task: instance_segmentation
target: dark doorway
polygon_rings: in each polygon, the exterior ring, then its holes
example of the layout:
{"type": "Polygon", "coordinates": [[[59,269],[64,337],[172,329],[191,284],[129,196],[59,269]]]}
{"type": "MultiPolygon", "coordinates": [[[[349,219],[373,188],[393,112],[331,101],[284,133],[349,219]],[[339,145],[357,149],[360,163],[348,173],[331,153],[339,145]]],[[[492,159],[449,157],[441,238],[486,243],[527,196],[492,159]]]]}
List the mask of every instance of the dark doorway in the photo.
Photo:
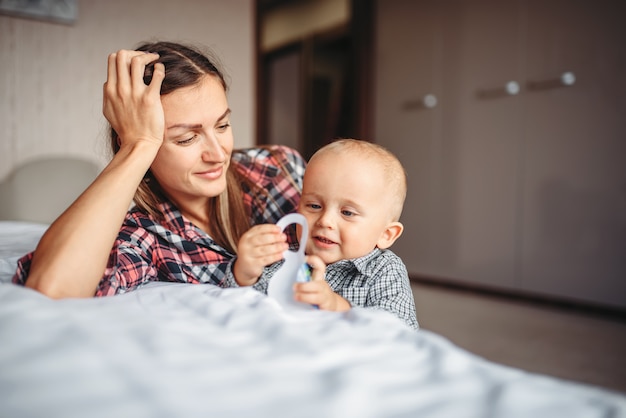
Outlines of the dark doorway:
{"type": "Polygon", "coordinates": [[[369,90],[373,88],[370,75],[371,49],[371,25],[367,26],[373,12],[370,1],[359,0],[353,3],[350,23],[305,38],[271,51],[259,53],[258,72],[257,132],[259,144],[283,144],[295,148],[307,159],[323,145],[339,137],[350,137],[370,139],[369,112],[370,105],[369,90]]]}

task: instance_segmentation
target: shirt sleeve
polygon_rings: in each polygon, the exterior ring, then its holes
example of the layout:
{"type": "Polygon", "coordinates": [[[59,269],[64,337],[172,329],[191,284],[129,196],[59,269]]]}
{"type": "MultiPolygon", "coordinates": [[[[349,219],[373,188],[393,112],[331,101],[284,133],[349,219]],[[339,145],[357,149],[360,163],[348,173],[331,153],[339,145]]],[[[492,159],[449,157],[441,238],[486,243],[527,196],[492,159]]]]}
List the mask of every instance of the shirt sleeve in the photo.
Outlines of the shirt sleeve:
{"type": "Polygon", "coordinates": [[[306,167],[306,163],[298,152],[290,148],[283,146],[276,146],[271,148],[270,159],[271,165],[275,166],[278,170],[275,176],[267,176],[269,183],[266,187],[266,191],[269,199],[273,204],[268,204],[265,209],[265,222],[275,223],[285,215],[296,211],[299,203],[302,189],[304,171],[306,167]]]}
{"type": "Polygon", "coordinates": [[[150,246],[148,239],[144,239],[139,245],[126,241],[117,240],[111,252],[109,258],[104,274],[96,290],[95,296],[111,296],[120,293],[125,293],[136,289],[147,282],[157,280],[158,275],[154,263],[151,262],[151,257],[146,248],[150,246]]]}
{"type": "Polygon", "coordinates": [[[29,253],[18,259],[17,264],[17,268],[12,280],[13,284],[25,285],[30,269],[32,261],[34,255],[34,251],[29,253]]]}
{"type": "MultiPolygon", "coordinates": [[[[263,271],[257,282],[250,287],[262,293],[267,294],[268,285],[270,280],[283,263],[281,260],[268,266],[264,267],[263,271]]],[[[242,287],[235,281],[234,275],[232,271],[232,267],[236,259],[237,258],[233,258],[229,264],[228,268],[226,272],[225,282],[225,287],[242,287]]]]}
{"type": "MultiPolygon", "coordinates": [[[[282,167],[282,176],[276,179],[276,184],[287,184],[287,186],[277,186],[281,195],[280,200],[282,201],[280,213],[274,213],[274,223],[287,214],[296,212],[299,204],[303,185],[303,178],[306,167],[306,162],[300,154],[296,150],[283,146],[278,146],[275,150],[275,157],[280,161],[279,163],[282,167]]],[[[297,243],[297,235],[295,225],[289,225],[284,231],[287,235],[288,239],[288,243],[292,246],[297,243]]],[[[271,268],[263,273],[272,275],[275,269],[271,268]]]]}
{"type": "MultiPolygon", "coordinates": [[[[105,272],[97,288],[94,296],[109,296],[118,293],[123,293],[135,289],[145,282],[152,280],[156,275],[156,271],[145,252],[138,247],[131,244],[123,245],[116,243],[111,252],[109,258],[105,272]]],[[[16,273],[12,279],[13,283],[24,285],[29,273],[34,252],[32,252],[19,259],[16,273]]]]}
{"type": "Polygon", "coordinates": [[[285,162],[283,164],[287,170],[289,174],[296,184],[299,191],[301,191],[303,183],[303,178],[306,167],[306,162],[302,156],[295,150],[284,146],[279,146],[278,149],[282,151],[283,156],[285,162]]]}
{"type": "Polygon", "coordinates": [[[389,252],[385,252],[381,257],[383,257],[377,268],[372,275],[372,283],[366,299],[365,307],[375,308],[385,310],[397,316],[414,329],[419,329],[413,295],[405,265],[397,256],[389,252]]]}

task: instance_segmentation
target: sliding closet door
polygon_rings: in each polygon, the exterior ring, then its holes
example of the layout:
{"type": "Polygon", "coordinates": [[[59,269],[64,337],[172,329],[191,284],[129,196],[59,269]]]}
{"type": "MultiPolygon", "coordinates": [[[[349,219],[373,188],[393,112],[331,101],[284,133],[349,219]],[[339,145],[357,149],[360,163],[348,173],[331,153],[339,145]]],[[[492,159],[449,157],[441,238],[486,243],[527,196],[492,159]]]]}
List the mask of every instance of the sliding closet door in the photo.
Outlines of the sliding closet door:
{"type": "Polygon", "coordinates": [[[441,217],[447,218],[446,208],[442,209],[439,203],[441,195],[437,187],[441,180],[441,133],[442,123],[441,96],[444,90],[442,68],[443,17],[436,1],[380,1],[377,6],[376,68],[375,123],[375,141],[387,147],[399,156],[407,172],[409,189],[402,219],[406,231],[393,248],[404,260],[410,272],[425,274],[440,274],[442,262],[449,260],[445,253],[434,250],[443,234],[439,227],[447,227],[447,222],[440,222],[441,217]]]}
{"type": "Polygon", "coordinates": [[[522,132],[522,103],[512,82],[520,79],[520,46],[523,34],[520,30],[518,1],[507,0],[453,1],[379,1],[378,6],[377,87],[376,140],[389,147],[400,156],[409,174],[409,193],[403,218],[406,228],[405,234],[393,249],[401,255],[412,274],[506,287],[515,285],[516,215],[518,200],[519,149],[522,132]],[[434,108],[422,99],[432,93],[438,99],[434,108]]]}
{"type": "Polygon", "coordinates": [[[415,1],[387,0],[378,2],[376,140],[396,152],[406,166],[409,177],[409,194],[403,218],[407,232],[393,248],[403,257],[411,274],[608,306],[626,309],[626,47],[625,2],[621,0],[449,0],[415,1]],[[429,93],[437,96],[436,106],[429,108],[422,99],[429,93]]]}
{"type": "Polygon", "coordinates": [[[444,43],[444,54],[452,54],[445,64],[448,69],[445,82],[453,82],[457,91],[447,106],[454,106],[454,111],[444,117],[444,142],[449,153],[443,155],[444,164],[454,182],[446,191],[456,200],[448,199],[455,212],[450,221],[456,223],[455,246],[450,248],[454,252],[457,269],[453,277],[461,277],[464,282],[506,288],[514,287],[517,283],[516,268],[516,234],[519,199],[519,148],[523,138],[523,98],[519,94],[519,80],[522,75],[524,34],[520,24],[521,5],[519,0],[476,0],[471,2],[458,0],[450,12],[458,31],[452,45],[444,43]]]}
{"type": "Polygon", "coordinates": [[[599,0],[594,2],[581,0],[529,1],[528,62],[527,121],[525,131],[523,218],[521,233],[523,237],[522,260],[523,286],[526,290],[616,306],[626,307],[626,27],[626,3],[622,0],[599,0]]]}

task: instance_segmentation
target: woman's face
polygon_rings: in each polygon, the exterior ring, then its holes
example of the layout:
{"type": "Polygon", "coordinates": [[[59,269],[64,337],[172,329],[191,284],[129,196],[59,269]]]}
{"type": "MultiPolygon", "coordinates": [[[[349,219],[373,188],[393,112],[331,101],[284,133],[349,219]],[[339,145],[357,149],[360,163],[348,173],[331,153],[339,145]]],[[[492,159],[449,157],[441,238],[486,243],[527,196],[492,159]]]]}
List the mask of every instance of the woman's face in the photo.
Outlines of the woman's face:
{"type": "Polygon", "coordinates": [[[220,81],[215,76],[205,76],[198,85],[182,88],[161,97],[165,120],[165,128],[164,141],[151,167],[152,173],[168,197],[182,210],[206,204],[207,199],[218,195],[226,188],[226,175],[233,147],[233,137],[230,122],[230,111],[224,89],[220,81]]]}

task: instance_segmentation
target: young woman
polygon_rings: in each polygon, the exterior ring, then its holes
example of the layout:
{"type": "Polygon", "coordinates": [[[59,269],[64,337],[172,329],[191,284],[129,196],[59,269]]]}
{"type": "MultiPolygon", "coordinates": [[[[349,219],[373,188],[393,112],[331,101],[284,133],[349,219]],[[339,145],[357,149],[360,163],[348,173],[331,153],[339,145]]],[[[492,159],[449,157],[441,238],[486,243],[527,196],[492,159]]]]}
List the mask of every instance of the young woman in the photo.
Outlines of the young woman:
{"type": "Polygon", "coordinates": [[[112,160],[93,183],[47,230],[35,251],[20,259],[14,281],[33,288],[53,298],[103,296],[130,291],[149,281],[167,281],[216,284],[224,287],[242,285],[267,286],[263,277],[239,283],[235,280],[237,244],[243,236],[245,242],[253,242],[258,249],[254,256],[267,265],[279,260],[288,246],[286,237],[274,223],[285,214],[294,211],[298,205],[305,163],[295,151],[282,147],[233,150],[233,139],[225,78],[209,55],[193,47],[168,42],[144,43],[134,51],[122,50],[109,56],[107,80],[104,86],[103,112],[111,126],[112,160]],[[256,223],[264,226],[251,229],[256,223]]]}

